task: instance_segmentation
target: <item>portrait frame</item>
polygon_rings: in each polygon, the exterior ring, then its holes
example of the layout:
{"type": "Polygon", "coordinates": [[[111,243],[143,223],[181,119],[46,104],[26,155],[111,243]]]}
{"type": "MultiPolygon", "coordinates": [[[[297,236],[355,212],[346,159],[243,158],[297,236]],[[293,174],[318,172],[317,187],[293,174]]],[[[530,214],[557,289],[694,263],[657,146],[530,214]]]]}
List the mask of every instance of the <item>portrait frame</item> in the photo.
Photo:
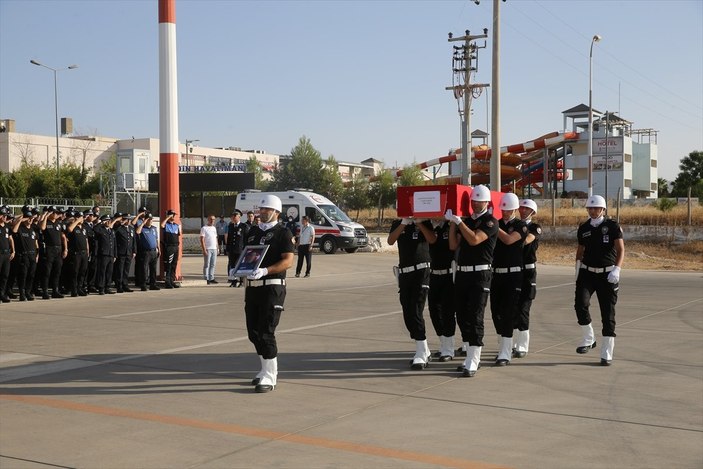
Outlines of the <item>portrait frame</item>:
{"type": "Polygon", "coordinates": [[[245,247],[240,255],[236,264],[229,272],[228,278],[232,280],[238,277],[245,277],[251,274],[260,266],[269,247],[269,245],[250,245],[245,247]]]}

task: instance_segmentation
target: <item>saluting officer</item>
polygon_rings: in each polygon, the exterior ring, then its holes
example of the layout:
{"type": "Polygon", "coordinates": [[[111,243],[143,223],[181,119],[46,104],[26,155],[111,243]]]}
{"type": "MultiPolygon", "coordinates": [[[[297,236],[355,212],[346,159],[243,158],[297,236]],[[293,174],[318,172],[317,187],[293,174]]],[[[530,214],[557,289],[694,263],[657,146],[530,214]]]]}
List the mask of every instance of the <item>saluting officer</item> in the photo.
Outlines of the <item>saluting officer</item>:
{"type": "Polygon", "coordinates": [[[52,205],[41,219],[40,225],[44,247],[44,261],[42,285],[42,299],[59,298],[65,297],[59,292],[59,281],[64,258],[68,255],[68,249],[67,240],[63,230],[63,225],[60,219],[59,209],[52,205]],[[49,294],[49,285],[53,291],[51,297],[49,294]]]}
{"type": "Polygon", "coordinates": [[[135,233],[137,236],[137,249],[135,259],[135,268],[134,272],[135,278],[135,285],[140,287],[145,283],[145,279],[142,277],[144,260],[144,249],[139,238],[139,234],[136,230],[140,225],[144,223],[144,216],[148,211],[146,206],[141,206],[138,210],[136,217],[130,221],[135,228],[135,233]]]}
{"type": "Polygon", "coordinates": [[[429,245],[429,250],[431,261],[431,272],[429,284],[428,305],[431,321],[440,340],[440,348],[436,355],[441,363],[454,359],[455,351],[455,342],[454,337],[456,329],[456,323],[454,299],[454,288],[452,264],[455,253],[449,246],[450,221],[443,220],[431,220],[436,239],[435,243],[429,245]]]}
{"type": "Polygon", "coordinates": [[[83,213],[74,211],[69,213],[67,232],[69,251],[68,263],[70,270],[69,286],[71,297],[84,296],[88,294],[84,284],[87,271],[89,255],[89,246],[83,213]]]}
{"type": "Polygon", "coordinates": [[[16,277],[19,290],[19,301],[33,301],[34,297],[32,293],[33,282],[38,258],[38,252],[39,246],[36,232],[32,224],[33,219],[35,215],[29,207],[19,216],[15,220],[12,227],[12,230],[15,236],[15,245],[17,255],[15,259],[16,267],[16,277]]]}
{"type": "Polygon", "coordinates": [[[90,293],[97,293],[97,289],[95,287],[95,281],[97,270],[97,242],[95,236],[94,228],[98,222],[97,215],[91,210],[84,210],[84,221],[83,225],[85,229],[89,247],[88,252],[88,262],[85,280],[83,284],[83,289],[90,293]]]}
{"type": "Polygon", "coordinates": [[[499,366],[509,365],[512,355],[513,324],[517,315],[517,309],[522,286],[523,247],[524,241],[527,236],[527,225],[518,217],[519,199],[515,193],[507,193],[502,196],[500,204],[502,216],[499,222],[498,238],[494,249],[493,272],[490,297],[492,318],[496,331],[500,337],[500,348],[495,364],[499,366]]]}
{"type": "Polygon", "coordinates": [[[286,271],[293,265],[294,245],[290,231],[276,221],[283,207],[279,197],[272,195],[263,195],[259,203],[260,224],[250,229],[246,245],[269,245],[259,267],[248,276],[245,294],[245,312],[248,336],[255,348],[261,363],[261,369],[252,382],[256,392],[263,393],[273,391],[277,383],[278,366],[277,361],[278,350],[275,331],[283,311],[286,294],[286,271]]]}
{"type": "Polygon", "coordinates": [[[518,304],[518,313],[514,325],[515,346],[513,352],[513,358],[524,358],[529,350],[530,335],[529,330],[529,320],[531,305],[536,295],[536,280],[537,276],[536,265],[537,260],[536,253],[538,249],[542,232],[541,225],[532,221],[532,216],[537,213],[537,205],[532,199],[523,199],[520,204],[519,212],[521,219],[527,224],[528,234],[524,241],[523,254],[523,279],[520,297],[518,304]]]}
{"type": "Polygon", "coordinates": [[[132,292],[128,285],[129,270],[131,265],[132,259],[136,251],[136,241],[134,229],[130,222],[129,214],[116,213],[114,218],[119,218],[113,226],[116,242],[116,258],[113,270],[113,278],[117,293],[132,292]]]}
{"type": "Polygon", "coordinates": [[[449,245],[451,249],[458,250],[455,284],[455,296],[457,321],[467,352],[466,360],[458,369],[466,377],[474,377],[479,367],[484,334],[484,312],[489,295],[492,276],[491,266],[498,232],[498,222],[487,210],[491,198],[489,189],[481,184],[473,188],[471,195],[472,215],[465,220],[448,210],[445,216],[447,220],[453,222],[450,226],[449,245]]]}
{"type": "Polygon", "coordinates": [[[10,273],[10,265],[15,255],[14,240],[11,235],[11,230],[8,224],[10,212],[5,205],[0,207],[0,301],[6,303],[11,301],[7,293],[7,286],[10,273]]]}
{"type": "Polygon", "coordinates": [[[606,201],[602,196],[594,195],[587,199],[586,207],[590,218],[577,229],[578,247],[576,253],[576,273],[575,308],[578,322],[582,330],[582,340],[576,351],[581,354],[585,354],[596,345],[589,308],[591,295],[596,292],[601,312],[603,341],[601,345],[601,365],[609,366],[613,358],[615,331],[615,307],[618,297],[619,279],[625,253],[622,229],[617,222],[605,217],[606,201]]]}
{"type": "Polygon", "coordinates": [[[387,241],[390,246],[398,242],[399,263],[397,272],[399,288],[399,295],[405,325],[416,346],[415,354],[410,364],[412,370],[421,370],[425,368],[432,357],[427,341],[425,324],[423,313],[430,286],[430,260],[429,245],[436,242],[436,235],[429,220],[414,220],[410,218],[402,218],[392,223],[387,241]]]}
{"type": "Polygon", "coordinates": [[[173,209],[168,210],[164,219],[161,223],[162,233],[163,252],[164,264],[164,274],[165,288],[169,289],[174,288],[179,288],[180,284],[176,283],[177,279],[176,275],[179,256],[179,251],[180,239],[182,235],[180,225],[174,221],[177,214],[173,209]]]}
{"type": "Polygon", "coordinates": [[[94,227],[95,238],[97,243],[97,267],[95,285],[99,295],[110,294],[115,294],[114,290],[109,288],[112,277],[112,272],[115,258],[116,248],[116,241],[114,232],[112,228],[114,222],[109,214],[105,214],[100,217],[100,223],[94,227]]]}
{"type": "MultiPolygon", "coordinates": [[[[230,269],[234,268],[241,254],[249,232],[250,226],[241,222],[241,218],[242,212],[236,208],[231,215],[231,222],[229,223],[225,237],[226,252],[228,253],[228,266],[227,268],[228,274],[230,269]]],[[[242,285],[241,279],[237,277],[230,283],[230,287],[238,287],[242,285]]]]}
{"type": "Polygon", "coordinates": [[[143,212],[143,223],[139,224],[136,229],[136,233],[139,237],[138,243],[142,250],[142,262],[140,268],[140,277],[142,280],[140,287],[142,291],[146,291],[148,282],[148,289],[153,290],[160,290],[156,283],[157,266],[160,252],[157,227],[152,225],[153,215],[148,212],[143,212]]]}

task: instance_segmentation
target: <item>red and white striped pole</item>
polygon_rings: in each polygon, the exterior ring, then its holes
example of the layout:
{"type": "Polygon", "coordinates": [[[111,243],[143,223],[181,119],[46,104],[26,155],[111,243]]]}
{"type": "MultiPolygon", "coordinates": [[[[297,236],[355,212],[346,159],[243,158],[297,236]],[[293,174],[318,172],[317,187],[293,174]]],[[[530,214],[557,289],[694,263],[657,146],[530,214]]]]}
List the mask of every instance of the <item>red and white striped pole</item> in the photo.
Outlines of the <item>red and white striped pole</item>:
{"type": "MultiPolygon", "coordinates": [[[[159,175],[159,216],[164,217],[167,210],[172,209],[178,213],[177,218],[180,222],[179,193],[179,157],[177,79],[176,34],[175,0],[158,0],[159,35],[159,109],[160,129],[159,136],[160,140],[159,175]]],[[[182,278],[179,262],[176,274],[178,280],[182,278]]]]}

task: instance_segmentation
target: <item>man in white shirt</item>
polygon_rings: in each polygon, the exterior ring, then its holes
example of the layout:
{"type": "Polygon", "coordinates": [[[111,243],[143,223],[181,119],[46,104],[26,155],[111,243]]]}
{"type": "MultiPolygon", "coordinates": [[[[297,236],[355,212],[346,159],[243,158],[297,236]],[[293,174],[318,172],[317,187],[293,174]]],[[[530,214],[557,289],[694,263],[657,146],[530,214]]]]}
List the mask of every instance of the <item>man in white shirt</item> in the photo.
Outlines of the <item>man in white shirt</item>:
{"type": "Polygon", "coordinates": [[[309,217],[303,215],[302,220],[302,224],[299,235],[296,241],[296,245],[298,253],[298,258],[295,276],[300,278],[304,258],[306,262],[306,268],[305,277],[309,277],[311,268],[311,250],[315,237],[315,231],[313,226],[309,222],[309,217]]]}
{"type": "Polygon", "coordinates": [[[215,225],[216,216],[212,215],[208,215],[207,225],[203,226],[200,231],[200,242],[204,258],[204,265],[203,269],[204,277],[208,285],[219,283],[215,279],[215,269],[218,250],[218,234],[215,225]]]}

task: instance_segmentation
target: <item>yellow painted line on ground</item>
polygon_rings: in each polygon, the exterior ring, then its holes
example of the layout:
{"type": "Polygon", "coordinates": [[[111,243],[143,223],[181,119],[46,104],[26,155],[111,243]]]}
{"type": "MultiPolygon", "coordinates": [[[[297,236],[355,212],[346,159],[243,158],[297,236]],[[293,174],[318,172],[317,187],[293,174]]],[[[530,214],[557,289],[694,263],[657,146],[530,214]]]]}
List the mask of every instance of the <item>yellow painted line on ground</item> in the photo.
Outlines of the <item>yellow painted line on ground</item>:
{"type": "Polygon", "coordinates": [[[71,401],[48,398],[7,394],[0,394],[0,399],[7,401],[13,401],[25,404],[124,418],[206,430],[298,444],[394,459],[425,463],[429,465],[462,469],[506,469],[506,467],[481,462],[458,459],[437,455],[399,450],[377,446],[360,444],[344,441],[313,437],[218,422],[206,421],[174,416],[80,403],[71,401]]]}

